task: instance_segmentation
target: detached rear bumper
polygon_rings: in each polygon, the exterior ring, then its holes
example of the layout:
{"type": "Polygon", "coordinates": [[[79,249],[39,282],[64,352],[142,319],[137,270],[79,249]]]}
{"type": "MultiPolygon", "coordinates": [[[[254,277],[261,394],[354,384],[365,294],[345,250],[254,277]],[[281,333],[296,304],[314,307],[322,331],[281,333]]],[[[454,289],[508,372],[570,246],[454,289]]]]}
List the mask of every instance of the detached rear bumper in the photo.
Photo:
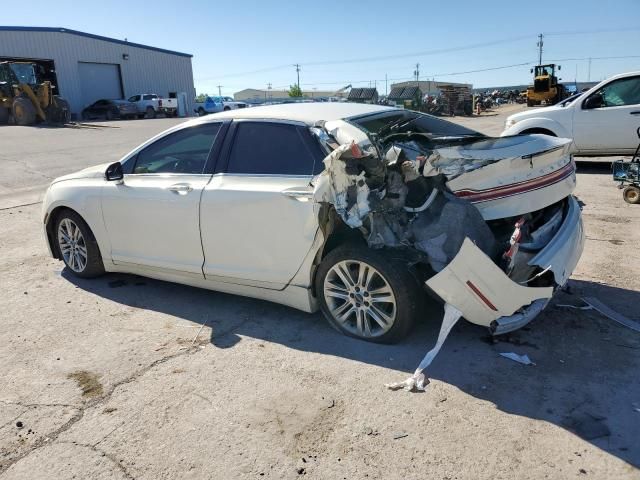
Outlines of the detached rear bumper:
{"type": "Polygon", "coordinates": [[[427,281],[427,285],[446,302],[456,307],[469,322],[488,327],[493,334],[506,333],[520,328],[528,323],[543,310],[557,289],[565,284],[578,262],[583,250],[584,242],[584,232],[580,208],[574,197],[570,196],[567,200],[567,208],[562,225],[548,244],[527,263],[552,272],[554,277],[554,285],[547,287],[527,287],[514,282],[478,248],[467,238],[458,254],[449,265],[436,275],[427,281]]]}

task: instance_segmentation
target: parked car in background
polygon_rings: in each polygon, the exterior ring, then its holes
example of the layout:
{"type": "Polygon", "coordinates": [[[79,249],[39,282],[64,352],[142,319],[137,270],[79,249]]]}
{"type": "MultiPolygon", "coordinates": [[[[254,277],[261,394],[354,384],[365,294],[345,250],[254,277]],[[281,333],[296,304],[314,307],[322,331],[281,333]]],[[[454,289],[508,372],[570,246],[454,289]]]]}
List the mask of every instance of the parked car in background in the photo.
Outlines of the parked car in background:
{"type": "Polygon", "coordinates": [[[640,72],[632,72],[614,76],[600,83],[586,92],[567,99],[554,106],[534,109],[512,115],[506,120],[505,129],[501,136],[537,133],[573,139],[572,150],[574,154],[586,156],[617,155],[632,155],[638,144],[636,131],[640,124],[640,72]]]}
{"type": "Polygon", "coordinates": [[[177,99],[173,98],[162,98],[156,94],[137,94],[129,97],[128,101],[136,105],[138,116],[140,118],[154,118],[159,113],[165,114],[167,116],[177,116],[177,99]]]}
{"type": "Polygon", "coordinates": [[[113,120],[117,118],[122,119],[126,118],[131,119],[135,119],[138,112],[136,106],[136,105],[126,100],[118,99],[102,99],[95,102],[91,105],[85,108],[82,112],[82,120],[97,119],[113,120]]]}
{"type": "Polygon", "coordinates": [[[194,106],[194,112],[201,116],[212,113],[217,113],[219,112],[250,107],[246,102],[234,101],[231,97],[217,96],[207,96],[204,102],[195,101],[194,106]]]}
{"type": "Polygon", "coordinates": [[[94,277],[106,272],[126,272],[285,304],[309,312],[320,310],[337,330],[360,339],[388,343],[401,339],[418,319],[427,290],[462,312],[465,319],[498,334],[521,328],[535,317],[569,278],[582,253],[584,238],[580,208],[573,194],[576,176],[568,140],[535,134],[496,139],[432,116],[413,111],[364,104],[324,103],[275,105],[230,111],[182,123],[140,145],[118,162],[89,168],[55,179],[46,192],[41,220],[50,251],[77,277],[94,277]]]}

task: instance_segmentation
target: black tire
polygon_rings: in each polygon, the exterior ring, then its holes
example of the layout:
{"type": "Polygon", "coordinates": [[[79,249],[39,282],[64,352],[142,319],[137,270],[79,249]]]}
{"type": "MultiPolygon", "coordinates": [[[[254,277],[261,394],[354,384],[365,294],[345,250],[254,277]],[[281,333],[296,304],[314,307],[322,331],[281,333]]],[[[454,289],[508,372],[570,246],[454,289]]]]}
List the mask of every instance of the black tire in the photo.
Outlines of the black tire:
{"type": "Polygon", "coordinates": [[[640,204],[640,188],[633,186],[627,186],[623,191],[623,198],[627,203],[632,204],[640,204]]]}
{"type": "Polygon", "coordinates": [[[8,123],[10,115],[9,109],[1,107],[0,108],[0,125],[3,125],[8,123]]]}
{"type": "Polygon", "coordinates": [[[149,106],[148,106],[145,111],[145,117],[153,119],[156,118],[156,112],[153,107],[149,106]]]}
{"type": "Polygon", "coordinates": [[[198,114],[198,116],[204,116],[208,113],[201,107],[199,107],[197,112],[198,114]]]}
{"type": "Polygon", "coordinates": [[[17,125],[23,126],[27,126],[35,124],[36,118],[36,110],[30,99],[22,97],[17,97],[19,98],[14,99],[13,106],[13,112],[14,120],[17,125]]]}
{"type": "Polygon", "coordinates": [[[223,108],[223,111],[229,111],[230,109],[230,107],[226,106],[223,108]]]}
{"type": "Polygon", "coordinates": [[[105,273],[104,267],[98,244],[94,236],[89,227],[79,214],[71,210],[63,210],[55,219],[53,238],[58,253],[69,270],[73,275],[83,278],[93,278],[101,275],[105,273]],[[69,260],[62,253],[63,247],[60,233],[61,225],[66,220],[68,220],[78,227],[82,236],[81,241],[78,241],[78,245],[86,248],[87,257],[83,268],[74,268],[69,260]]]}
{"type": "MultiPolygon", "coordinates": [[[[319,265],[315,280],[315,290],[321,310],[325,317],[334,328],[348,336],[372,342],[389,344],[397,342],[407,335],[413,326],[416,317],[424,300],[424,294],[421,290],[417,281],[408,270],[407,261],[393,258],[390,250],[373,250],[361,244],[345,244],[330,252],[319,265]],[[368,312],[372,294],[361,293],[359,301],[353,292],[348,295],[352,298],[334,300],[330,294],[329,301],[340,303],[332,308],[339,310],[344,306],[350,312],[343,323],[335,318],[325,296],[325,282],[333,287],[337,278],[332,269],[346,260],[345,266],[363,264],[374,268],[393,293],[395,308],[392,315],[387,309],[384,313],[394,316],[386,330],[376,323],[370,314],[362,313],[364,322],[369,322],[371,335],[364,335],[357,333],[357,309],[368,312]],[[348,303],[354,305],[349,308],[348,303]]],[[[373,285],[377,278],[374,274],[368,290],[374,291],[382,284],[373,285]]],[[[363,288],[359,292],[366,292],[367,288],[363,288]]],[[[376,315],[381,311],[376,307],[376,315]]]]}
{"type": "Polygon", "coordinates": [[[145,118],[145,114],[143,112],[142,114],[138,114],[137,117],[139,119],[143,119],[145,118]]]}
{"type": "Polygon", "coordinates": [[[113,120],[114,116],[111,110],[108,110],[106,113],[105,118],[108,122],[109,121],[113,120]]]}

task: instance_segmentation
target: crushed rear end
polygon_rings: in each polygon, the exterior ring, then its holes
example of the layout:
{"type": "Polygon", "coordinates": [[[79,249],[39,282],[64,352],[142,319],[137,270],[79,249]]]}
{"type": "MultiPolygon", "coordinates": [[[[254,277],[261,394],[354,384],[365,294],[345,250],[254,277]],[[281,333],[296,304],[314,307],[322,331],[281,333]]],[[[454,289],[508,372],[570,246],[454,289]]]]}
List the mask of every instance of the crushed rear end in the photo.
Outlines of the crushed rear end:
{"type": "Polygon", "coordinates": [[[325,170],[316,183],[314,198],[317,203],[331,205],[346,225],[360,231],[371,248],[396,248],[408,252],[410,268],[420,267],[426,287],[448,304],[456,307],[469,322],[485,326],[495,335],[521,328],[542,311],[556,290],[564,285],[577,264],[583,249],[584,235],[579,204],[572,195],[575,185],[575,164],[570,153],[570,140],[538,135],[492,138],[479,135],[441,136],[399,128],[387,135],[373,135],[357,122],[341,120],[323,123],[313,130],[329,152],[325,160],[325,170]]]}

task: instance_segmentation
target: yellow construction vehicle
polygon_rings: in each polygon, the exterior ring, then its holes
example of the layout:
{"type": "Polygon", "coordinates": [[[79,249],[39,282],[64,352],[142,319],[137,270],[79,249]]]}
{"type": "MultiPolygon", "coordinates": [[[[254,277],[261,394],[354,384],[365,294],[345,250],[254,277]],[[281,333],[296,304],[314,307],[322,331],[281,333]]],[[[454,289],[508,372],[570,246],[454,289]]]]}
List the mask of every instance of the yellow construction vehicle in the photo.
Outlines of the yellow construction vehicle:
{"type": "Polygon", "coordinates": [[[50,81],[38,82],[38,75],[39,69],[37,64],[26,62],[6,62],[0,62],[0,124],[6,124],[12,115],[16,125],[33,125],[38,122],[45,122],[57,124],[64,124],[70,121],[70,111],[68,102],[57,95],[53,94],[53,87],[50,81]]]}
{"type": "MultiPolygon", "coordinates": [[[[540,105],[543,101],[548,105],[555,104],[566,97],[564,85],[558,83],[558,79],[555,74],[556,64],[548,64],[546,65],[539,65],[532,69],[530,73],[534,73],[534,85],[527,88],[527,106],[531,106],[540,105]]],[[[556,69],[561,69],[559,64],[556,69]]]]}

